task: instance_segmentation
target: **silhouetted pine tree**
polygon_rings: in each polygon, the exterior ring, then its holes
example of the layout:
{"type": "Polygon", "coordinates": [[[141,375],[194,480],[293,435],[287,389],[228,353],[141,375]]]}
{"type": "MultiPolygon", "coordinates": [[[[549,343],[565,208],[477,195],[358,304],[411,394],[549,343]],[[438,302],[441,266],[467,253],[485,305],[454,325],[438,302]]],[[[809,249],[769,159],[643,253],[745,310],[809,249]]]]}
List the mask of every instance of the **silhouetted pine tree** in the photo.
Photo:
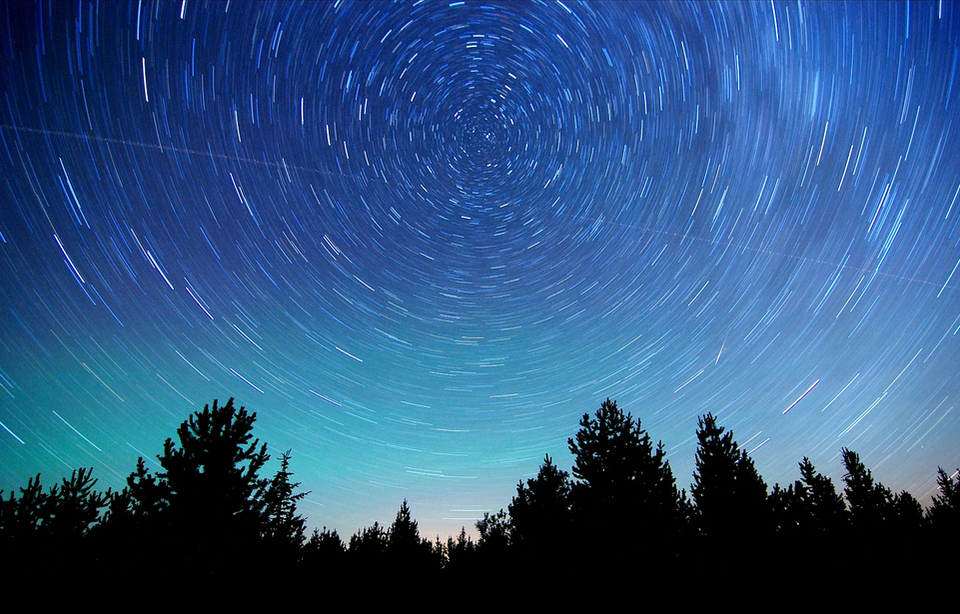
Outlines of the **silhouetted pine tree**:
{"type": "Polygon", "coordinates": [[[922,506],[912,494],[904,490],[893,496],[893,513],[891,529],[902,538],[916,537],[925,524],[925,518],[922,506]]]}
{"type": "Polygon", "coordinates": [[[142,456],[137,463],[136,469],[126,478],[127,486],[113,496],[97,532],[98,542],[105,564],[112,568],[111,573],[123,573],[129,569],[128,561],[157,559],[164,562],[174,556],[168,552],[172,531],[167,514],[170,501],[168,484],[149,472],[142,456]]]}
{"type": "Polygon", "coordinates": [[[3,546],[5,551],[10,552],[12,548],[19,550],[22,546],[36,540],[39,536],[49,514],[48,499],[49,495],[43,491],[40,473],[34,478],[29,478],[26,487],[20,487],[20,496],[16,499],[12,491],[8,499],[4,499],[0,490],[0,542],[3,546]]]}
{"type": "Polygon", "coordinates": [[[346,546],[336,530],[329,530],[325,527],[321,530],[315,528],[304,549],[309,552],[311,557],[315,554],[322,556],[328,555],[332,557],[336,557],[346,553],[346,546]]]}
{"type": "Polygon", "coordinates": [[[927,519],[931,528],[931,532],[936,542],[936,552],[954,554],[960,543],[960,468],[952,476],[947,474],[942,468],[938,467],[937,472],[937,481],[939,493],[933,497],[932,505],[927,512],[927,519]]]}
{"type": "Polygon", "coordinates": [[[817,563],[823,569],[838,562],[821,560],[824,548],[843,548],[844,530],[846,526],[846,505],[829,478],[817,472],[809,458],[805,457],[799,464],[802,479],[784,489],[776,484],[768,499],[773,517],[773,526],[777,530],[776,545],[771,547],[769,561],[785,573],[800,573],[817,563]]]}
{"type": "Polygon", "coordinates": [[[804,534],[835,534],[843,530],[847,523],[847,513],[846,506],[841,495],[837,492],[832,480],[817,471],[807,456],[799,464],[803,484],[805,485],[804,500],[806,511],[803,521],[804,525],[803,530],[804,534]]]}
{"type": "Polygon", "coordinates": [[[140,557],[155,560],[162,573],[197,572],[211,574],[225,574],[236,561],[253,553],[285,551],[292,562],[297,560],[303,539],[304,519],[296,514],[296,502],[305,495],[293,493],[298,484],[290,483],[289,454],[283,455],[280,470],[272,480],[261,478],[259,474],[269,458],[265,446],[251,436],[256,414],[250,414],[242,407],[237,411],[231,398],[223,407],[216,402],[191,416],[177,429],[178,444],[168,438],[158,459],[163,470],[152,475],[141,458],[127,481],[127,487],[112,501],[103,526],[103,540],[114,550],[113,557],[118,560],[140,557]]]}
{"type": "Polygon", "coordinates": [[[555,465],[547,454],[537,476],[517,484],[517,494],[511,502],[508,508],[512,530],[512,541],[526,556],[551,561],[567,542],[571,525],[569,474],[555,465]]]}
{"type": "Polygon", "coordinates": [[[20,488],[21,496],[15,499],[12,491],[8,500],[0,499],[0,529],[4,539],[33,541],[38,540],[48,546],[79,541],[98,519],[100,512],[112,497],[111,492],[103,493],[92,490],[98,480],[92,478],[92,469],[82,468],[73,472],[70,478],[66,478],[43,493],[40,474],[29,480],[26,488],[20,488]]]}
{"type": "Polygon", "coordinates": [[[799,480],[785,489],[781,488],[779,483],[775,484],[768,497],[769,504],[772,516],[771,521],[772,525],[777,532],[782,543],[792,544],[796,542],[805,520],[809,517],[808,500],[805,485],[799,480]]]}
{"type": "Polygon", "coordinates": [[[846,506],[841,495],[838,494],[830,478],[818,473],[807,456],[799,463],[801,478],[785,490],[776,485],[770,495],[771,504],[777,519],[774,524],[782,535],[793,535],[806,539],[816,536],[829,534],[834,535],[846,525],[846,506]]]}
{"type": "Polygon", "coordinates": [[[387,534],[387,548],[386,553],[390,562],[397,571],[407,575],[439,571],[441,560],[435,557],[433,546],[429,541],[420,537],[418,527],[418,522],[413,519],[406,499],[405,498],[387,534]]]}
{"type": "Polygon", "coordinates": [[[853,529],[862,534],[876,534],[887,525],[894,513],[892,492],[880,483],[875,483],[871,471],[861,462],[858,454],[844,447],[841,452],[846,472],[843,477],[846,485],[844,491],[850,507],[850,518],[853,529]]]}
{"type": "Polygon", "coordinates": [[[927,515],[933,527],[938,529],[952,526],[956,532],[960,527],[960,468],[951,477],[939,466],[937,472],[937,481],[939,493],[932,498],[932,505],[927,515]]]}
{"type": "Polygon", "coordinates": [[[456,540],[451,537],[447,539],[446,555],[447,553],[447,563],[446,568],[449,572],[458,577],[468,577],[474,566],[476,546],[471,537],[466,534],[465,527],[461,527],[461,531],[456,540]]]}
{"type": "Polygon", "coordinates": [[[389,538],[388,531],[376,521],[372,526],[361,529],[350,538],[347,553],[353,567],[370,570],[379,570],[383,568],[385,561],[389,538]]]}
{"type": "Polygon", "coordinates": [[[336,530],[329,530],[325,527],[321,530],[315,529],[301,550],[301,560],[302,578],[309,580],[315,580],[319,578],[337,578],[346,573],[347,553],[346,546],[336,530]]]}
{"type": "Polygon", "coordinates": [[[483,558],[497,558],[505,555],[507,549],[511,543],[511,525],[507,514],[502,508],[497,514],[491,514],[485,511],[483,516],[475,525],[479,533],[479,539],[477,545],[477,552],[483,555],[483,558]]]}
{"type": "Polygon", "coordinates": [[[851,536],[850,551],[859,557],[860,565],[870,573],[879,574],[882,581],[914,582],[938,570],[936,561],[941,553],[926,548],[922,536],[924,521],[922,508],[915,498],[905,491],[894,495],[889,488],[874,480],[871,471],[864,466],[858,454],[844,447],[841,451],[846,472],[844,478],[846,485],[844,490],[850,509],[851,536]]]}
{"type": "Polygon", "coordinates": [[[115,495],[111,490],[103,493],[94,490],[97,480],[93,478],[91,469],[81,468],[73,472],[70,478],[64,478],[44,493],[39,474],[20,490],[20,498],[14,498],[13,492],[6,501],[0,495],[0,548],[8,569],[7,580],[11,582],[49,576],[57,577],[72,570],[74,576],[86,577],[94,558],[90,552],[94,532],[101,513],[115,495]]]}
{"type": "Polygon", "coordinates": [[[293,493],[300,483],[291,483],[290,478],[293,474],[288,470],[291,454],[289,450],[281,455],[281,467],[266,488],[263,494],[265,525],[262,530],[262,536],[266,545],[277,557],[292,563],[296,561],[304,542],[305,519],[296,513],[296,503],[308,494],[307,492],[293,493]]]}
{"type": "Polygon", "coordinates": [[[771,518],[767,498],[766,486],[756,469],[752,460],[745,451],[740,450],[731,432],[724,433],[724,428],[717,425],[715,417],[710,413],[698,419],[698,448],[695,459],[696,468],[691,492],[696,506],[696,513],[699,529],[712,547],[722,547],[735,541],[746,543],[762,538],[771,530],[771,518]]]}
{"type": "Polygon", "coordinates": [[[617,535],[617,543],[593,544],[602,548],[592,556],[606,557],[615,550],[620,552],[641,549],[645,554],[641,560],[648,561],[654,559],[649,549],[660,555],[673,548],[682,526],[684,498],[677,488],[661,441],[655,448],[649,435],[629,413],[624,414],[613,400],[607,399],[593,417],[584,413],[576,436],[568,440],[568,446],[575,459],[572,472],[576,479],[572,485],[572,507],[580,539],[589,540],[599,535],[617,535]],[[628,523],[633,529],[625,534],[619,528],[628,523]]]}
{"type": "Polygon", "coordinates": [[[416,550],[421,544],[421,540],[419,534],[417,521],[413,519],[406,499],[404,499],[392,525],[391,526],[388,533],[388,547],[397,551],[407,551],[416,550]]]}

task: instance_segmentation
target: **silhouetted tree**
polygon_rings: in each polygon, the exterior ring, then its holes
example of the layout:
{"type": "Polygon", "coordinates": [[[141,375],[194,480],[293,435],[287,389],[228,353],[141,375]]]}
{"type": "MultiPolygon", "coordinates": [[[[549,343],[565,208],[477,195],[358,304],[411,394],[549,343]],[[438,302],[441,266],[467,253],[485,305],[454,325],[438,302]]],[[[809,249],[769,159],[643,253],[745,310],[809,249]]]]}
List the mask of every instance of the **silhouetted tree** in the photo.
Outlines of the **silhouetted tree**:
{"type": "Polygon", "coordinates": [[[283,456],[280,470],[272,481],[259,476],[269,457],[265,445],[253,438],[252,430],[257,415],[234,407],[232,398],[221,407],[216,400],[190,416],[177,430],[178,444],[168,437],[158,459],[163,470],[152,475],[141,458],[134,473],[127,479],[127,486],[110,510],[105,529],[115,543],[129,526],[138,532],[138,545],[123,545],[127,551],[156,558],[164,569],[172,566],[210,573],[227,573],[230,565],[240,557],[266,548],[287,550],[295,560],[303,540],[303,519],[296,514],[296,503],[303,495],[293,493],[298,484],[290,484],[289,454],[283,456]]]}
{"type": "Polygon", "coordinates": [[[770,528],[771,520],[768,507],[766,486],[746,451],[740,450],[731,432],[724,433],[725,429],[718,425],[714,416],[709,413],[698,419],[698,449],[696,453],[694,480],[691,490],[696,507],[697,519],[701,533],[715,545],[719,542],[727,543],[735,539],[748,540],[761,538],[770,528]]]}
{"type": "Polygon", "coordinates": [[[807,456],[799,464],[803,484],[806,486],[803,496],[806,511],[804,515],[805,533],[834,533],[842,529],[846,524],[847,513],[846,506],[841,495],[837,493],[835,486],[830,478],[817,471],[807,456]]]}
{"type": "Polygon", "coordinates": [[[787,539],[792,544],[802,530],[803,523],[809,515],[807,503],[806,487],[802,482],[798,481],[784,489],[777,483],[775,484],[768,497],[769,504],[772,516],[771,523],[782,539],[787,539]]]}
{"type": "Polygon", "coordinates": [[[135,471],[127,478],[127,487],[130,497],[130,513],[140,521],[149,522],[156,520],[166,511],[170,503],[170,491],[169,484],[164,480],[158,480],[156,475],[151,474],[147,468],[142,456],[138,461],[135,471]]]}
{"type": "MultiPolygon", "coordinates": [[[[80,468],[44,493],[39,475],[29,480],[27,486],[20,489],[20,498],[15,498],[12,492],[5,501],[0,490],[0,548],[15,578],[34,576],[41,573],[62,573],[79,565],[90,565],[82,554],[89,546],[88,541],[102,510],[115,495],[111,490],[103,493],[94,490],[97,480],[91,476],[92,469],[80,468]]],[[[76,571],[82,574],[86,571],[81,568],[76,571]]]]}
{"type": "Polygon", "coordinates": [[[420,537],[417,521],[413,519],[406,499],[405,498],[387,534],[387,554],[390,561],[399,570],[403,570],[406,575],[423,573],[429,570],[440,570],[441,559],[435,558],[433,546],[429,541],[420,537]]]}
{"type": "Polygon", "coordinates": [[[108,530],[123,534],[128,538],[136,529],[135,520],[132,510],[135,502],[129,487],[125,487],[122,491],[114,492],[107,503],[107,507],[99,523],[96,527],[97,532],[101,534],[108,530]]]}
{"type": "Polygon", "coordinates": [[[951,477],[939,466],[937,472],[937,481],[939,493],[933,497],[931,507],[928,512],[928,516],[933,526],[944,526],[951,525],[960,528],[960,468],[951,477]]]}
{"type": "Polygon", "coordinates": [[[318,553],[322,556],[327,555],[334,557],[346,553],[346,546],[336,530],[329,530],[324,526],[322,531],[315,528],[305,547],[306,550],[318,553]]]}
{"type": "Polygon", "coordinates": [[[29,478],[26,487],[20,487],[20,497],[16,499],[12,491],[8,499],[2,499],[3,490],[0,492],[0,538],[7,549],[12,545],[27,539],[33,539],[38,533],[48,513],[46,503],[48,495],[43,491],[40,473],[34,478],[29,478]]]}
{"type": "Polygon", "coordinates": [[[633,548],[645,541],[647,545],[662,546],[675,538],[682,524],[684,496],[678,491],[661,441],[655,448],[649,435],[629,413],[624,414],[613,400],[606,399],[594,416],[583,414],[576,436],[568,440],[568,446],[575,459],[572,472],[575,479],[571,489],[574,515],[582,536],[621,534],[618,540],[625,539],[617,548],[633,548]],[[625,522],[637,528],[624,537],[618,529],[625,522]]]}
{"type": "Polygon", "coordinates": [[[858,454],[844,447],[841,451],[843,463],[846,470],[843,478],[846,485],[844,491],[850,507],[850,517],[852,525],[859,533],[875,533],[884,527],[895,513],[893,496],[890,490],[879,483],[875,483],[871,471],[861,462],[858,454]]]}
{"type": "Polygon", "coordinates": [[[841,451],[846,472],[843,477],[846,484],[844,491],[850,508],[851,538],[852,550],[861,557],[861,563],[900,581],[906,578],[918,579],[933,570],[930,552],[924,552],[920,537],[924,521],[922,508],[913,496],[905,492],[894,495],[889,488],[874,480],[871,471],[864,466],[858,454],[844,447],[841,451]]]}
{"type": "Polygon", "coordinates": [[[111,490],[104,494],[93,490],[98,480],[92,477],[92,469],[81,468],[73,472],[70,478],[63,478],[61,484],[53,487],[47,500],[50,505],[50,512],[47,529],[55,539],[74,539],[84,536],[90,528],[98,519],[101,508],[105,507],[111,496],[111,490]]]}
{"type": "MultiPolygon", "coordinates": [[[[773,526],[777,531],[777,545],[770,548],[770,556],[766,560],[785,573],[802,573],[820,559],[825,548],[838,548],[844,537],[843,530],[846,525],[846,506],[841,496],[837,492],[830,478],[817,472],[809,458],[805,457],[799,464],[802,479],[784,489],[780,488],[779,484],[775,485],[768,499],[773,518],[773,526]]],[[[832,563],[820,561],[821,568],[832,563]]]]}
{"type": "Polygon", "coordinates": [[[570,489],[569,474],[555,465],[547,454],[536,477],[527,480],[526,486],[522,481],[517,485],[517,494],[513,499],[508,508],[512,530],[512,540],[515,545],[528,553],[535,553],[541,558],[552,558],[569,536],[571,520],[570,511],[570,489]]]}
{"type": "Polygon", "coordinates": [[[447,566],[449,559],[446,544],[443,542],[438,534],[435,541],[431,544],[427,539],[426,542],[430,547],[431,562],[439,569],[447,566]]]}
{"type": "Polygon", "coordinates": [[[123,490],[116,492],[109,502],[104,518],[97,528],[98,546],[101,550],[106,564],[114,566],[112,573],[123,573],[128,567],[127,561],[153,558],[161,562],[169,560],[174,555],[168,551],[171,541],[172,528],[167,514],[169,506],[169,488],[166,482],[150,472],[141,456],[138,460],[135,471],[126,478],[127,485],[123,490]]]}
{"type": "Polygon", "coordinates": [[[802,536],[808,538],[829,533],[834,534],[846,524],[846,506],[841,495],[838,494],[831,479],[818,472],[807,456],[799,464],[801,478],[785,490],[776,485],[769,497],[776,519],[774,524],[782,535],[802,536]]]}
{"type": "Polygon", "coordinates": [[[163,454],[157,458],[165,471],[159,475],[169,489],[170,507],[187,526],[196,526],[197,520],[237,537],[237,532],[257,532],[261,526],[263,510],[263,494],[268,482],[258,476],[269,458],[265,444],[259,446],[259,440],[252,441],[252,428],[257,414],[250,414],[242,407],[236,411],[231,397],[222,408],[214,401],[212,409],[206,405],[203,411],[192,415],[178,429],[179,447],[169,438],[165,441],[163,454]]]}
{"type": "Polygon", "coordinates": [[[932,507],[927,511],[927,518],[934,535],[939,542],[938,547],[941,551],[955,552],[956,546],[960,545],[960,468],[951,477],[942,468],[938,467],[937,472],[937,482],[940,492],[932,498],[932,507]]]}
{"type": "MultiPolygon", "coordinates": [[[[162,471],[152,475],[141,457],[122,491],[101,493],[94,490],[96,482],[87,468],[75,472],[45,493],[38,476],[21,489],[21,498],[0,499],[0,547],[8,557],[19,558],[23,574],[72,567],[72,577],[89,577],[100,571],[109,574],[118,572],[131,579],[138,573],[130,561],[149,560],[158,576],[165,579],[189,573],[230,574],[238,560],[268,556],[285,568],[299,560],[305,520],[296,513],[296,504],[306,493],[294,493],[299,484],[290,482],[289,452],[282,456],[280,469],[271,481],[258,476],[268,459],[266,448],[250,434],[257,415],[234,409],[232,398],[221,408],[216,401],[188,418],[177,431],[179,446],[168,438],[159,459],[162,471]],[[16,553],[31,553],[31,565],[16,553]]],[[[262,573],[281,573],[266,568],[262,573]]]]}
{"type": "Polygon", "coordinates": [[[307,492],[293,493],[300,483],[291,483],[290,478],[289,463],[291,455],[289,450],[281,455],[281,467],[263,493],[265,525],[262,536],[269,547],[274,550],[275,554],[291,561],[295,561],[305,539],[304,534],[306,523],[305,519],[296,513],[296,503],[307,495],[307,492]]]}
{"type": "Polygon", "coordinates": [[[446,550],[447,556],[447,569],[457,574],[462,572],[466,573],[470,571],[475,554],[475,545],[471,537],[466,534],[465,527],[461,527],[461,531],[455,541],[452,537],[448,538],[446,550]]]}
{"type": "Polygon", "coordinates": [[[497,513],[492,515],[488,512],[484,512],[483,518],[477,521],[476,526],[479,532],[479,540],[477,544],[477,551],[485,553],[501,553],[506,551],[510,544],[511,526],[507,513],[502,509],[497,513]]]}
{"type": "Polygon", "coordinates": [[[28,539],[38,538],[51,542],[74,541],[84,536],[99,516],[101,508],[105,507],[112,496],[110,492],[102,493],[92,490],[98,480],[92,478],[91,469],[82,468],[73,472],[70,478],[63,478],[61,483],[50,488],[49,492],[43,492],[39,475],[29,480],[26,487],[20,489],[22,495],[17,500],[11,492],[9,499],[4,501],[0,495],[0,528],[5,537],[28,539]]]}
{"type": "Polygon", "coordinates": [[[315,528],[312,534],[303,547],[301,557],[306,578],[319,576],[327,577],[340,575],[344,572],[347,550],[346,546],[336,530],[328,530],[326,526],[321,530],[315,528]]]}
{"type": "Polygon", "coordinates": [[[407,551],[414,550],[420,546],[421,542],[418,529],[418,523],[412,517],[407,500],[404,499],[392,525],[389,530],[388,539],[388,547],[400,551],[407,551]]]}
{"type": "Polygon", "coordinates": [[[361,529],[350,538],[348,549],[348,554],[353,563],[363,568],[376,568],[383,565],[388,546],[389,536],[387,530],[376,521],[372,526],[361,529]]]}
{"type": "Polygon", "coordinates": [[[892,504],[893,514],[891,520],[892,525],[891,528],[896,532],[903,534],[914,534],[923,527],[924,521],[924,514],[922,506],[916,498],[910,493],[904,490],[893,496],[892,504]]]}

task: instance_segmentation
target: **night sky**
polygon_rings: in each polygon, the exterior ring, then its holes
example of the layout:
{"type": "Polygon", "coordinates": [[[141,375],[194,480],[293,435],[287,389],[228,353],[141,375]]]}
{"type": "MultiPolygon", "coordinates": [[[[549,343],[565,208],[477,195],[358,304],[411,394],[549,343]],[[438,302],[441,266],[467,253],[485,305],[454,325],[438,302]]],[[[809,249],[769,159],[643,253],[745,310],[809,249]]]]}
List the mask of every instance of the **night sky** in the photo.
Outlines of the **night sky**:
{"type": "Polygon", "coordinates": [[[952,471],[960,462],[960,7],[949,3],[373,3],[3,2],[0,11],[0,485],[8,494],[40,471],[47,486],[81,466],[92,466],[101,488],[120,487],[142,454],[155,471],[163,442],[190,413],[229,396],[259,415],[255,432],[277,458],[289,448],[310,526],[336,527],[344,538],[376,520],[389,523],[405,497],[425,536],[443,538],[508,504],[519,479],[534,475],[546,452],[569,470],[567,440],[607,396],[639,418],[654,440],[663,439],[680,488],[692,483],[697,415],[712,411],[752,455],[769,486],[794,481],[803,455],[841,485],[840,447],[855,449],[881,482],[930,503],[938,464],[952,471]]]}

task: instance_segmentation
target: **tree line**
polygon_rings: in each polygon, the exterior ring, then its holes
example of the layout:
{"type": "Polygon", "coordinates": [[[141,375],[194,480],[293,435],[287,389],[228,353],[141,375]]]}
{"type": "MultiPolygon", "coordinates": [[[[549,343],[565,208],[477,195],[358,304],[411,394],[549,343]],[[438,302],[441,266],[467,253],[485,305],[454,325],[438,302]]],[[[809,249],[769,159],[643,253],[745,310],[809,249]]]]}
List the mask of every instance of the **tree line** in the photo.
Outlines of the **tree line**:
{"type": "Polygon", "coordinates": [[[225,582],[236,576],[238,566],[257,565],[257,576],[281,579],[335,578],[348,583],[362,577],[474,579],[490,570],[532,584],[575,579],[586,570],[612,578],[644,578],[660,590],[673,590],[693,574],[733,581],[742,577],[774,579],[815,569],[846,573],[914,575],[956,574],[955,556],[960,534],[960,471],[951,475],[938,467],[938,493],[927,510],[908,492],[895,493],[875,479],[854,451],[841,449],[844,468],[842,492],[805,457],[799,464],[799,479],[790,485],[768,488],[749,455],[711,413],[698,418],[695,470],[689,492],[678,488],[661,441],[656,444],[636,419],[608,398],[594,414],[584,414],[567,446],[574,459],[570,473],[546,456],[535,477],[519,482],[507,509],[485,515],[475,524],[480,538],[475,542],[463,528],[456,538],[429,540],[421,536],[406,499],[389,527],[374,523],[344,541],[335,530],[316,530],[309,536],[296,504],[306,495],[292,479],[290,452],[282,454],[280,469],[271,478],[260,475],[269,458],[267,447],[252,436],[256,414],[235,408],[232,398],[221,407],[216,400],[181,424],[174,439],[167,439],[158,458],[162,470],[153,474],[141,457],[122,490],[98,492],[90,469],[81,469],[45,490],[38,475],[6,498],[0,490],[0,553],[17,578],[110,576],[131,579],[147,574],[155,578],[196,577],[225,582]]]}

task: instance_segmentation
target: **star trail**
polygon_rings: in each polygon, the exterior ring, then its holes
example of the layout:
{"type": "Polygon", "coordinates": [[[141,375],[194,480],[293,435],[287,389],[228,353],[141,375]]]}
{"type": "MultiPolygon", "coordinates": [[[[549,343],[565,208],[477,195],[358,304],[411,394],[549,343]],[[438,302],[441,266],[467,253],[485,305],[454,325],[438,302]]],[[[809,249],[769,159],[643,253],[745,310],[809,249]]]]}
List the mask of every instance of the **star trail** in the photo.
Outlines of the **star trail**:
{"type": "Polygon", "coordinates": [[[156,456],[187,414],[229,397],[259,415],[255,432],[275,457],[290,448],[295,477],[310,494],[300,507],[311,525],[337,528],[345,537],[376,520],[389,523],[405,497],[425,536],[447,536],[508,504],[517,480],[535,473],[546,452],[569,470],[567,446],[580,418],[610,396],[665,445],[680,487],[690,487],[697,416],[712,411],[754,458],[769,487],[794,481],[803,455],[840,483],[840,447],[855,449],[882,483],[930,502],[938,465],[951,470],[960,464],[960,43],[960,12],[954,3],[310,2],[138,2],[8,3],[0,5],[0,489],[13,490],[41,471],[48,486],[77,467],[93,467],[101,488],[121,486],[141,455],[157,471],[156,456]]]}

